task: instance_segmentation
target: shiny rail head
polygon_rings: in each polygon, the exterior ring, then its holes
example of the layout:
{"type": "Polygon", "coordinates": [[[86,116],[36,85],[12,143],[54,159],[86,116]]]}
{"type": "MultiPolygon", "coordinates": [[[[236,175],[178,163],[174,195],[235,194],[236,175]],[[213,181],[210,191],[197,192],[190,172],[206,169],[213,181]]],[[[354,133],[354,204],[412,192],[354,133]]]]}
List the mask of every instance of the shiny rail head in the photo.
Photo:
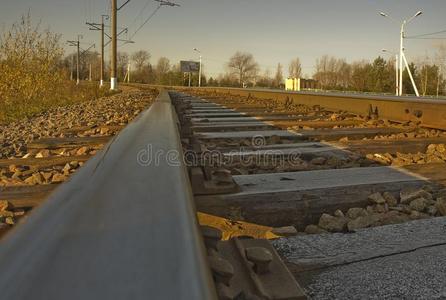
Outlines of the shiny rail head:
{"type": "Polygon", "coordinates": [[[84,165],[72,178],[57,189],[44,204],[36,209],[23,224],[17,226],[3,242],[0,251],[0,286],[4,299],[216,299],[216,294],[208,266],[203,240],[198,228],[190,184],[183,163],[173,166],[162,160],[158,166],[151,165],[147,166],[140,165],[137,160],[137,153],[150,143],[156,150],[175,150],[182,153],[177,124],[177,118],[168,92],[161,92],[154,104],[124,129],[101,151],[84,165]]]}

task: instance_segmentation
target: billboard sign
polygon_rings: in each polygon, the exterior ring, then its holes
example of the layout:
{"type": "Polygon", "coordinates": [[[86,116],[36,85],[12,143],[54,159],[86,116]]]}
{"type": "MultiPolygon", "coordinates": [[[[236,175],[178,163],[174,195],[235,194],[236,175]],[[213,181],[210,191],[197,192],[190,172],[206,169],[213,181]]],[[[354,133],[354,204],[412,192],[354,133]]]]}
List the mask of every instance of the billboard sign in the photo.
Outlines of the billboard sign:
{"type": "Polygon", "coordinates": [[[180,62],[181,68],[181,72],[186,73],[199,72],[200,65],[199,62],[191,61],[182,61],[180,62]]]}

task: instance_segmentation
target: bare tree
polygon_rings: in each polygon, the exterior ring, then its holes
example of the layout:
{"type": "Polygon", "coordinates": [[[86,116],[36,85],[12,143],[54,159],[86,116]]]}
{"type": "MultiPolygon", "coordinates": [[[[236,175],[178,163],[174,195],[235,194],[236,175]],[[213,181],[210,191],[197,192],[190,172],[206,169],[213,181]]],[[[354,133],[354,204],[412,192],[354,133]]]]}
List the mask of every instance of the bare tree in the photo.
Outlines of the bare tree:
{"type": "Polygon", "coordinates": [[[134,63],[136,68],[136,70],[141,71],[145,65],[149,62],[151,56],[150,55],[148,51],[143,50],[139,50],[139,51],[134,52],[131,57],[131,59],[134,63]]]}
{"type": "Polygon", "coordinates": [[[149,61],[150,57],[150,53],[144,50],[140,50],[135,52],[131,55],[131,59],[135,66],[135,70],[132,73],[132,77],[135,82],[145,83],[149,81],[150,74],[151,68],[150,70],[150,65],[149,61]]]}
{"type": "Polygon", "coordinates": [[[228,63],[228,67],[235,73],[237,73],[239,81],[241,87],[245,81],[250,79],[253,75],[258,73],[259,67],[252,54],[248,53],[245,53],[238,51],[231,57],[228,63]]]}
{"type": "Polygon", "coordinates": [[[436,47],[437,51],[435,55],[436,63],[439,67],[437,77],[436,75],[437,86],[436,93],[437,95],[442,94],[445,92],[444,87],[445,86],[440,83],[444,80],[444,75],[446,71],[446,43],[441,43],[436,45],[436,47]]]}
{"type": "Polygon", "coordinates": [[[280,87],[280,86],[283,82],[283,70],[282,65],[279,63],[278,63],[274,80],[275,86],[276,87],[280,87]]]}
{"type": "Polygon", "coordinates": [[[125,52],[118,52],[117,55],[117,65],[118,77],[124,79],[125,75],[127,71],[127,67],[129,62],[129,55],[125,52]]]}
{"type": "Polygon", "coordinates": [[[160,57],[157,63],[156,68],[156,72],[159,74],[165,74],[170,71],[171,66],[170,65],[170,61],[168,58],[164,57],[160,57]]]}
{"type": "Polygon", "coordinates": [[[168,73],[171,69],[171,67],[169,59],[165,57],[160,57],[158,61],[156,66],[155,71],[157,78],[157,82],[161,84],[166,82],[168,73]]]}
{"type": "Polygon", "coordinates": [[[299,58],[296,58],[292,60],[289,66],[289,77],[292,78],[301,78],[302,76],[302,70],[301,63],[299,58]]]}

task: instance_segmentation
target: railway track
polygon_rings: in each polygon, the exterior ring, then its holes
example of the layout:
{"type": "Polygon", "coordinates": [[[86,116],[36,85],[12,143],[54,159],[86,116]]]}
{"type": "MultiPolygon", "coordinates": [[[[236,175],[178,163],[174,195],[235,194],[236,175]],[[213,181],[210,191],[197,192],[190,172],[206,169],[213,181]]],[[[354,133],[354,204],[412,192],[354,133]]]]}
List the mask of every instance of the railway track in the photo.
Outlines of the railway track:
{"type": "Polygon", "coordinates": [[[2,211],[21,214],[23,209],[40,206],[2,240],[0,250],[0,284],[4,295],[14,299],[88,299],[111,298],[196,299],[305,299],[395,297],[434,297],[443,294],[444,270],[446,195],[445,185],[446,136],[441,118],[428,119],[437,103],[410,103],[400,114],[385,109],[402,103],[375,103],[378,99],[348,107],[345,102],[325,105],[327,101],[294,101],[290,95],[277,97],[240,90],[211,89],[162,92],[153,105],[128,126],[93,130],[112,132],[108,137],[90,137],[37,140],[27,146],[40,153],[74,148],[76,157],[28,157],[0,161],[0,165],[12,170],[11,166],[47,168],[57,165],[70,180],[62,185],[44,184],[1,190],[0,200],[6,200],[15,209],[2,211]],[[92,155],[78,152],[86,146],[92,155]],[[433,279],[427,285],[425,276],[433,279]]]}

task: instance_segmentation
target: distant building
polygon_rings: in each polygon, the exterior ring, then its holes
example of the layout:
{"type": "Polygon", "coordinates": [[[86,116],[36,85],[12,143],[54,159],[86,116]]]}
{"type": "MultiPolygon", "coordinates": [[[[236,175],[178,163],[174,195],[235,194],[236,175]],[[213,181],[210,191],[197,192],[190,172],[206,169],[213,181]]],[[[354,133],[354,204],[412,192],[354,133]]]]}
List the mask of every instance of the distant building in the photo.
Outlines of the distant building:
{"type": "Polygon", "coordinates": [[[292,78],[287,78],[286,81],[285,86],[285,90],[290,91],[291,91],[312,90],[317,89],[317,81],[312,79],[292,78]]]}

